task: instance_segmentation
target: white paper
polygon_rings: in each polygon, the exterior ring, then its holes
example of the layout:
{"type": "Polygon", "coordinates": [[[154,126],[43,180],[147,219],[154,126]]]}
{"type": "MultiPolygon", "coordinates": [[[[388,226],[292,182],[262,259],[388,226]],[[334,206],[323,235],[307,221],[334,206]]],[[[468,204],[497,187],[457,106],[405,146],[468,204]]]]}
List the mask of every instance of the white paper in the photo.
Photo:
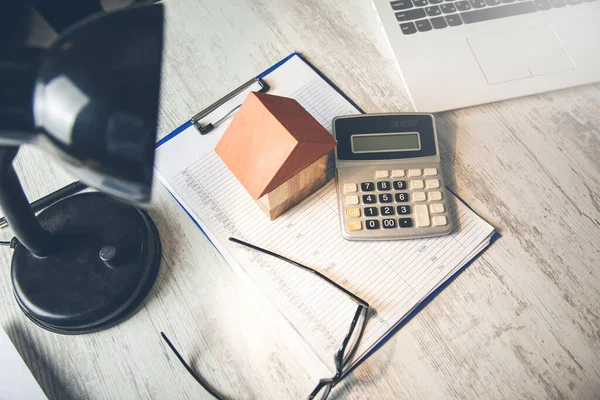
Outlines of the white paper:
{"type": "Polygon", "coordinates": [[[15,348],[4,330],[0,326],[0,400],[15,400],[19,399],[36,400],[48,400],[44,393],[15,348]]]}

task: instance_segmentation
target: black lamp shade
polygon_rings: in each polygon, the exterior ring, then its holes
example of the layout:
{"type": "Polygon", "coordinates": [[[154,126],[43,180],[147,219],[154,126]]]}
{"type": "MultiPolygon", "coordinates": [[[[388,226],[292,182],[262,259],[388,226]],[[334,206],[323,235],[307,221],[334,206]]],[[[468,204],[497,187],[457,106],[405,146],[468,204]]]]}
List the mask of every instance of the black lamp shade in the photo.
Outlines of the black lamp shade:
{"type": "Polygon", "coordinates": [[[53,45],[42,53],[33,98],[33,115],[36,129],[41,132],[35,142],[58,154],[84,182],[105,192],[131,202],[142,204],[150,200],[158,113],[163,35],[163,5],[157,4],[151,6],[137,7],[92,17],[67,30],[53,45]]]}

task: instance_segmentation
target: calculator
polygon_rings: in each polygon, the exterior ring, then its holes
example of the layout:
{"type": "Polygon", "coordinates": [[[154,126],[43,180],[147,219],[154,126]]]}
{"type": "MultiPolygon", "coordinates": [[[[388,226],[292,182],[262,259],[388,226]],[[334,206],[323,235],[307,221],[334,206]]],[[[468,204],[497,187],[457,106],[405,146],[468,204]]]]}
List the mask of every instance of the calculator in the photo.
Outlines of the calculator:
{"type": "Polygon", "coordinates": [[[414,113],[353,115],[336,117],[333,121],[333,133],[338,143],[335,152],[338,207],[343,237],[349,240],[389,240],[422,238],[445,235],[452,231],[453,225],[441,167],[434,117],[430,114],[414,113]]]}

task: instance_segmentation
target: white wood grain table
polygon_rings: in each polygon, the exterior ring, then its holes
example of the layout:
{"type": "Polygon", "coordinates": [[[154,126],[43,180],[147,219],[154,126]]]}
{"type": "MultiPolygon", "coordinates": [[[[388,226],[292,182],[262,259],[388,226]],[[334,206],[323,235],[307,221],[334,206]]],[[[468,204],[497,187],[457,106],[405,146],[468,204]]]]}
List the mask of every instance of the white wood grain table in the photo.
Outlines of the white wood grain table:
{"type": "MultiPolygon", "coordinates": [[[[334,390],[333,399],[478,398],[599,398],[600,386],[600,85],[591,85],[445,113],[437,114],[443,164],[452,189],[501,232],[502,238],[342,384],[334,390]]],[[[200,373],[229,399],[297,399],[306,397],[316,382],[295,358],[271,323],[278,316],[252,294],[158,181],[150,211],[160,231],[164,252],[159,278],[145,306],[132,319],[104,332],[80,336],[61,336],[38,329],[19,310],[10,288],[10,251],[0,249],[0,325],[5,328],[48,396],[61,399],[210,398],[176,361],[158,336],[163,329],[200,373]]],[[[368,112],[410,111],[412,106],[370,0],[237,0],[173,0],[166,3],[166,38],[159,133],[162,137],[199,110],[296,49],[301,52],[368,112]]],[[[38,198],[74,180],[57,162],[37,149],[23,148],[17,160],[17,168],[30,199],[38,198]]],[[[10,230],[0,231],[0,241],[11,237],[10,230]]]]}

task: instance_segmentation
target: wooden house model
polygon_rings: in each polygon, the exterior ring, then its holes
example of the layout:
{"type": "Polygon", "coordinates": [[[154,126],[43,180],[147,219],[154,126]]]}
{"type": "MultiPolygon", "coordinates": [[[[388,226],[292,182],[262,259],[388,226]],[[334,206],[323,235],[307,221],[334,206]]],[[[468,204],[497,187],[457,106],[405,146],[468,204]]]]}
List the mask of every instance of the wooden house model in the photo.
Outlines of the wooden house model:
{"type": "Polygon", "coordinates": [[[214,150],[222,160],[270,219],[273,220],[303,200],[323,186],[327,179],[326,175],[328,156],[337,143],[332,135],[307,111],[294,99],[262,93],[251,92],[246,98],[214,150]]]}

